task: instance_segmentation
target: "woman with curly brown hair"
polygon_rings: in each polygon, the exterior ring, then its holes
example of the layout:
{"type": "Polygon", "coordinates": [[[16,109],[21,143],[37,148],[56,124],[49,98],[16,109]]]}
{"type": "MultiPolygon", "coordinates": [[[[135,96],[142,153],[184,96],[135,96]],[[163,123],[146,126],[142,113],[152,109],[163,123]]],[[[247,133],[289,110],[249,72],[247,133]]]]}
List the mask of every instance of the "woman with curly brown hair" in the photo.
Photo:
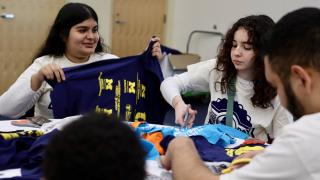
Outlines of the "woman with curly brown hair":
{"type": "Polygon", "coordinates": [[[205,123],[220,123],[227,124],[246,133],[252,137],[258,138],[267,141],[276,136],[281,128],[292,121],[292,117],[287,112],[280,104],[279,100],[276,95],[276,91],[266,80],[264,73],[264,63],[259,48],[262,42],[262,35],[272,28],[274,24],[273,20],[269,17],[265,15],[252,15],[239,19],[228,31],[224,40],[220,46],[217,58],[188,66],[188,71],[184,73],[166,79],[161,85],[161,91],[164,97],[167,101],[175,109],[176,123],[183,125],[185,120],[184,116],[188,112],[190,120],[188,125],[191,126],[197,112],[185,103],[180,95],[181,92],[192,91],[210,91],[211,98],[205,123]]]}

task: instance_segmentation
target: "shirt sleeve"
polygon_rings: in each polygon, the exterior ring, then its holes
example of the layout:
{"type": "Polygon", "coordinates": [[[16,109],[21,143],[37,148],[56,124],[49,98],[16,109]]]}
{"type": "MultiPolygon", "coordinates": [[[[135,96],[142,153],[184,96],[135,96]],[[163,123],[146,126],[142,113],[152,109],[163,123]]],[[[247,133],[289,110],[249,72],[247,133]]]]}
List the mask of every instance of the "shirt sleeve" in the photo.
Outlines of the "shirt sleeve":
{"type": "Polygon", "coordinates": [[[160,87],[162,94],[164,98],[168,103],[172,105],[172,102],[173,98],[181,93],[189,91],[206,92],[210,91],[209,90],[210,73],[211,73],[213,69],[215,64],[215,60],[208,60],[206,61],[205,61],[190,65],[187,68],[187,72],[171,77],[169,77],[162,82],[160,87]]]}
{"type": "Polygon", "coordinates": [[[305,179],[305,177],[300,177],[308,173],[304,169],[301,159],[297,156],[298,152],[295,143],[296,139],[298,139],[293,129],[284,129],[285,132],[282,132],[275,140],[272,145],[266,148],[265,152],[253,158],[251,162],[247,165],[228,174],[221,175],[220,180],[255,180],[278,179],[288,179],[292,180],[305,179]]]}
{"type": "Polygon", "coordinates": [[[36,61],[24,71],[18,78],[9,88],[9,89],[0,96],[0,114],[9,117],[14,118],[18,118],[21,116],[35,104],[39,98],[40,96],[40,92],[33,91],[31,88],[31,76],[37,72],[41,68],[41,64],[38,60],[34,60],[36,61]]]}
{"type": "Polygon", "coordinates": [[[174,71],[169,61],[168,55],[164,52],[163,55],[164,55],[163,59],[159,61],[160,66],[163,74],[164,78],[165,79],[173,75],[174,73],[174,71]]]}
{"type": "Polygon", "coordinates": [[[172,105],[172,101],[175,96],[180,95],[181,92],[184,92],[190,89],[190,85],[188,77],[187,72],[181,74],[166,78],[161,84],[160,89],[163,96],[166,101],[171,105],[172,105]]]}
{"type": "Polygon", "coordinates": [[[214,60],[210,60],[204,61],[194,64],[188,66],[188,73],[189,81],[191,85],[191,89],[194,91],[201,92],[209,92],[209,84],[211,80],[213,84],[214,79],[210,79],[210,77],[214,71],[216,60],[212,59],[214,60]]]}

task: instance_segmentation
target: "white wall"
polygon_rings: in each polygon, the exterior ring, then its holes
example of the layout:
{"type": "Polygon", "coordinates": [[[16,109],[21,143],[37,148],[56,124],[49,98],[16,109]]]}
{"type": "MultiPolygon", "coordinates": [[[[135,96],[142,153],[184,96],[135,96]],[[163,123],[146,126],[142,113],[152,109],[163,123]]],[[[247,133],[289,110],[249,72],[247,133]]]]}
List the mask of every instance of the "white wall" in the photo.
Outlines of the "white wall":
{"type": "MultiPolygon", "coordinates": [[[[177,49],[184,52],[186,51],[187,39],[191,31],[196,30],[214,31],[213,27],[214,23],[217,27],[216,31],[222,32],[224,34],[236,20],[242,17],[253,14],[266,14],[276,21],[288,12],[301,7],[311,6],[320,8],[320,0],[167,0],[167,15],[166,36],[162,43],[170,47],[177,49]]],[[[93,7],[96,11],[99,17],[100,33],[105,40],[106,44],[111,45],[111,35],[112,25],[111,21],[112,13],[112,4],[113,0],[69,0],[69,2],[80,2],[85,3],[93,7]]],[[[220,39],[209,36],[201,36],[193,38],[194,40],[191,42],[190,51],[201,55],[203,59],[213,58],[216,54],[216,50],[220,39]]]]}
{"type": "MultiPolygon", "coordinates": [[[[244,0],[173,0],[168,1],[170,8],[168,14],[168,22],[167,30],[168,34],[166,44],[171,47],[178,49],[184,52],[186,49],[187,38],[191,31],[196,30],[204,30],[213,31],[213,24],[217,25],[217,30],[224,34],[236,20],[242,17],[253,14],[266,14],[276,21],[286,13],[300,7],[309,6],[320,7],[320,0],[244,0]]],[[[209,47],[213,40],[207,40],[209,44],[205,44],[206,39],[202,44],[201,49],[205,49],[207,51],[199,53],[204,59],[213,58],[209,56],[216,53],[216,47],[209,47]]],[[[199,49],[193,48],[194,51],[200,51],[199,49]]]]}

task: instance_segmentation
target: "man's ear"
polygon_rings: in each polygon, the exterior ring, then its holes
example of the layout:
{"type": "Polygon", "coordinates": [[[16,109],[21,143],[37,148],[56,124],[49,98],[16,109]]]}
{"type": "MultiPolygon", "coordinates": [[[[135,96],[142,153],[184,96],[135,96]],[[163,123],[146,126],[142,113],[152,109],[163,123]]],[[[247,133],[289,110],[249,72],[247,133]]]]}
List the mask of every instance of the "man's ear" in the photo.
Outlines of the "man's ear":
{"type": "Polygon", "coordinates": [[[298,65],[292,65],[290,69],[291,71],[291,78],[292,80],[296,80],[296,82],[298,86],[298,88],[303,88],[305,89],[307,93],[311,93],[312,87],[312,80],[311,75],[308,71],[308,70],[298,65]]]}

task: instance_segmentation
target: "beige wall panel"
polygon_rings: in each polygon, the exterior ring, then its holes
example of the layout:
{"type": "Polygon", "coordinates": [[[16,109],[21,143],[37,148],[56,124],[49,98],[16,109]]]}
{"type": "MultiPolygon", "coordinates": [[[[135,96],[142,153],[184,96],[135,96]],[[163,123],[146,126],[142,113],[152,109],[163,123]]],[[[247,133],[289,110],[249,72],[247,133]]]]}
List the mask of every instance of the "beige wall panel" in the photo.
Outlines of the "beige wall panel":
{"type": "Polygon", "coordinates": [[[0,14],[13,14],[15,18],[7,19],[0,16],[0,94],[2,94],[33,61],[33,57],[37,51],[41,46],[56,15],[65,2],[64,0],[0,0],[0,14]]]}
{"type": "Polygon", "coordinates": [[[133,55],[141,52],[144,50],[152,35],[155,35],[163,39],[164,31],[164,20],[165,16],[166,0],[113,0],[113,10],[112,19],[113,23],[112,28],[112,53],[122,57],[124,56],[133,55]]]}

